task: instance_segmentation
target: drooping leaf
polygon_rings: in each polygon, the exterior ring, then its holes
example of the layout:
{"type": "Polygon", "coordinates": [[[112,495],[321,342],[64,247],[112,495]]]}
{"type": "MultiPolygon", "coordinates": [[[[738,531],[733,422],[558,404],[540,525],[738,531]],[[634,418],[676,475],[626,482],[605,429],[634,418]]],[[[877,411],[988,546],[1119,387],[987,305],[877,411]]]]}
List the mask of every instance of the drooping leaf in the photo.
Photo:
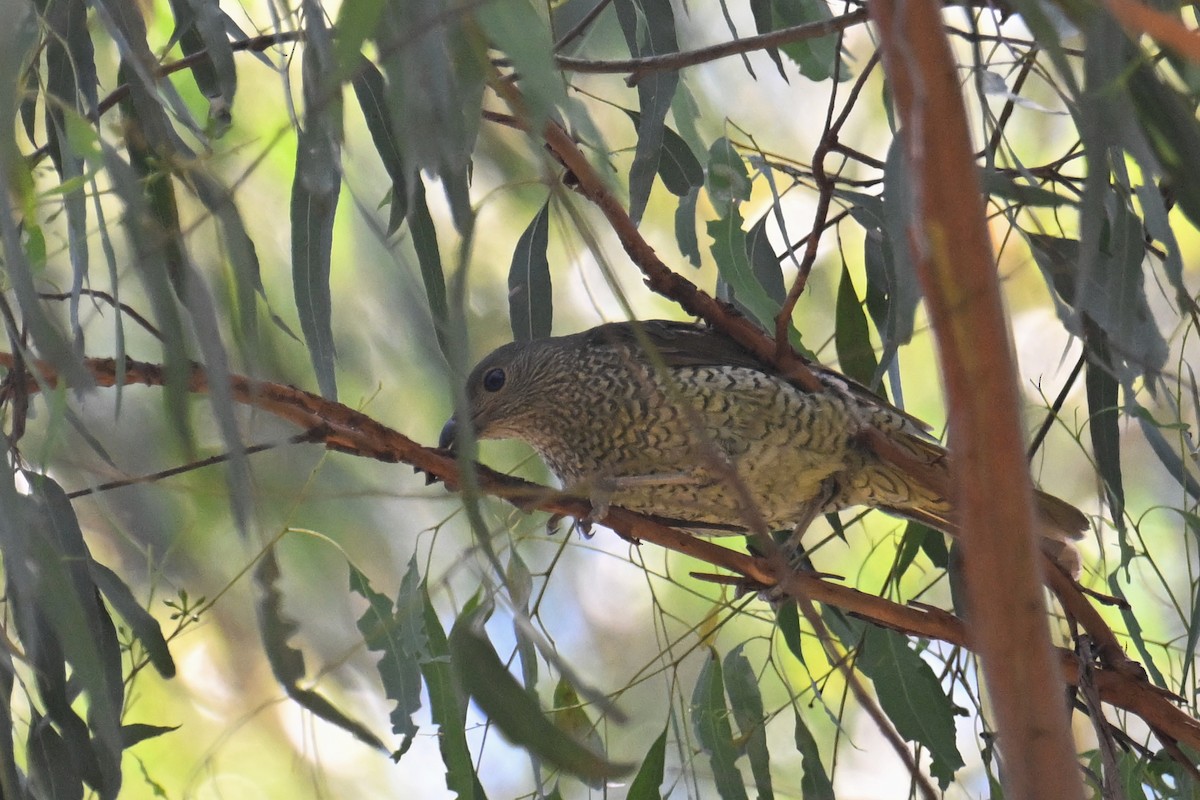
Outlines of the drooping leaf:
{"type": "MultiPolygon", "coordinates": [[[[358,54],[357,63],[352,82],[356,97],[365,119],[374,145],[392,182],[389,220],[387,230],[389,235],[397,230],[407,215],[409,198],[407,177],[400,143],[395,132],[390,113],[387,107],[387,91],[383,74],[369,61],[358,54]]],[[[343,11],[352,4],[347,3],[342,6],[343,11]]],[[[339,37],[338,46],[342,44],[343,39],[339,37]]],[[[363,0],[370,3],[376,0],[363,0]]]]}
{"type": "Polygon", "coordinates": [[[513,255],[508,277],[510,322],[515,341],[528,341],[549,336],[551,332],[553,303],[550,270],[547,256],[550,201],[548,197],[518,240],[513,255]]]}
{"type": "Polygon", "coordinates": [[[716,140],[709,149],[705,181],[705,186],[709,199],[721,217],[728,217],[738,204],[749,199],[751,192],[750,177],[743,159],[728,139],[723,137],[716,140]]]}
{"type": "Polygon", "coordinates": [[[801,797],[805,800],[835,800],[832,783],[820,759],[820,754],[816,740],[798,712],[795,716],[795,732],[794,737],[797,750],[801,755],[801,797]]]}
{"type": "Polygon", "coordinates": [[[1176,89],[1165,82],[1151,63],[1139,58],[1132,66],[1128,77],[1130,94],[1137,118],[1177,201],[1180,208],[1194,226],[1200,227],[1200,189],[1194,180],[1195,170],[1200,168],[1200,127],[1195,116],[1194,103],[1187,100],[1176,89]]]}
{"type": "MultiPolygon", "coordinates": [[[[377,31],[381,14],[385,6],[384,0],[346,0],[339,7],[334,28],[338,34],[334,43],[334,54],[340,80],[350,79],[355,84],[355,92],[359,92],[359,81],[365,71],[373,71],[379,76],[378,87],[383,88],[382,76],[374,65],[364,58],[361,51],[364,43],[377,31]]],[[[368,127],[378,150],[379,142],[376,132],[377,120],[373,123],[368,113],[368,127]]],[[[381,93],[369,104],[378,109],[386,109],[385,96],[381,93]]],[[[359,93],[359,100],[367,114],[367,105],[359,93]]],[[[374,79],[367,79],[370,84],[375,85],[374,79]]],[[[389,168],[389,176],[395,179],[389,168]]],[[[385,156],[385,168],[388,160],[385,156]]]]}
{"type": "Polygon", "coordinates": [[[774,793],[771,775],[769,753],[765,728],[766,720],[761,692],[758,685],[758,679],[749,661],[742,652],[744,643],[737,646],[725,655],[723,667],[725,689],[729,699],[734,719],[737,723],[742,746],[749,760],[759,800],[772,800],[774,793]]]}
{"type": "Polygon", "coordinates": [[[384,752],[388,752],[382,741],[362,724],[348,716],[317,691],[303,688],[298,684],[307,676],[303,654],[287,642],[297,631],[296,623],[286,616],[283,609],[283,596],[278,584],[281,574],[273,549],[268,549],[263,555],[254,573],[255,581],[261,592],[261,597],[256,607],[263,647],[273,674],[290,699],[317,717],[342,729],[367,745],[384,752]]]}
{"type": "Polygon", "coordinates": [[[701,264],[701,257],[696,229],[696,216],[699,188],[694,188],[685,195],[680,198],[675,215],[674,227],[676,240],[681,254],[695,267],[699,268],[701,264]]]}
{"type": "Polygon", "coordinates": [[[325,26],[323,11],[314,0],[306,0],[307,44],[303,51],[303,69],[305,104],[304,126],[298,136],[296,164],[291,197],[291,231],[293,287],[299,320],[321,394],[330,401],[338,399],[335,367],[336,351],[333,339],[330,279],[333,227],[341,186],[340,159],[342,128],[340,92],[332,80],[336,75],[330,32],[325,26]]]}
{"type": "MultiPolygon", "coordinates": [[[[821,37],[796,41],[782,45],[780,49],[798,66],[802,75],[815,83],[827,80],[838,70],[840,80],[851,78],[850,71],[843,62],[838,68],[837,34],[831,34],[821,37]]],[[[772,0],[771,7],[776,29],[832,19],[832,14],[828,5],[820,0],[772,0]]]]}
{"type": "Polygon", "coordinates": [[[221,136],[231,123],[231,113],[237,85],[237,76],[232,47],[225,29],[225,24],[218,0],[172,0],[171,4],[176,20],[176,30],[173,38],[177,39],[184,53],[192,62],[191,72],[198,86],[209,102],[209,122],[213,133],[221,136]]]}
{"type": "Polygon", "coordinates": [[[441,182],[456,229],[465,234],[471,230],[473,217],[468,185],[486,78],[491,68],[487,58],[487,41],[470,11],[477,7],[462,0],[415,0],[403,3],[385,3],[373,38],[381,55],[380,64],[387,78],[387,105],[411,187],[422,171],[441,182]]]}
{"type": "MultiPolygon", "coordinates": [[[[521,665],[522,682],[528,692],[536,696],[538,676],[537,649],[530,631],[529,618],[532,595],[532,577],[527,566],[515,548],[510,555],[505,574],[505,582],[513,607],[513,630],[521,665]]],[[[584,716],[584,721],[569,713],[571,725],[562,725],[556,710],[568,706],[577,706],[579,701],[574,688],[566,676],[562,676],[556,687],[553,701],[556,712],[550,717],[570,734],[580,739],[597,752],[602,752],[602,743],[598,739],[594,742],[585,737],[586,733],[593,730],[581,709],[574,709],[584,716]],[[574,726],[582,726],[582,731],[574,726]]]]}
{"type": "Polygon", "coordinates": [[[59,485],[46,476],[25,472],[32,493],[16,502],[24,509],[3,530],[10,595],[15,587],[17,629],[26,647],[42,651],[34,657],[34,663],[57,674],[55,686],[40,683],[48,717],[55,722],[71,750],[85,750],[74,764],[81,777],[103,797],[115,797],[121,786],[121,753],[120,716],[124,695],[120,646],[111,619],[102,604],[88,568],[89,554],[71,504],[59,485]],[[69,702],[65,687],[59,682],[64,666],[69,663],[73,682],[84,691],[89,704],[85,731],[69,702]]]}
{"type": "Polygon", "coordinates": [[[856,666],[873,682],[880,705],[900,735],[925,747],[932,757],[930,771],[944,790],[952,781],[956,771],[965,764],[955,742],[954,707],[940,685],[931,667],[912,650],[903,635],[871,625],[858,623],[862,627],[863,644],[856,666]]]}
{"type": "Polygon", "coordinates": [[[714,652],[710,654],[702,669],[692,694],[691,703],[691,713],[695,734],[701,746],[709,755],[717,791],[722,800],[746,800],[747,796],[742,775],[735,762],[737,756],[725,698],[723,674],[721,663],[714,652]]]}
{"type": "Polygon", "coordinates": [[[130,589],[114,571],[91,559],[89,565],[91,576],[100,592],[122,617],[145,649],[150,662],[163,678],[174,677],[176,668],[159,623],[136,599],[130,589]]]}
{"type": "MultiPolygon", "coordinates": [[[[688,144],[689,143],[667,125],[663,131],[663,145],[658,168],[658,174],[666,188],[672,193],[681,198],[704,184],[704,169],[688,144]]],[[[642,118],[641,113],[628,109],[623,109],[632,121],[635,127],[640,127],[642,118]]]]}
{"type": "MultiPolygon", "coordinates": [[[[755,24],[756,33],[760,35],[772,32],[775,28],[773,13],[772,0],[750,0],[750,8],[755,24]]],[[[780,76],[786,81],[788,81],[787,73],[784,69],[779,49],[775,47],[768,47],[765,51],[774,63],[780,76]]]]}
{"type": "Polygon", "coordinates": [[[551,765],[593,784],[628,773],[633,766],[609,761],[603,755],[593,752],[549,722],[536,701],[510,674],[489,641],[475,629],[476,613],[461,616],[449,635],[449,649],[459,684],[510,742],[529,751],[551,765]]]}
{"type": "Polygon", "coordinates": [[[445,280],[435,226],[426,202],[424,186],[419,177],[412,185],[410,200],[409,223],[422,280],[431,314],[433,318],[435,333],[441,351],[453,363],[451,345],[448,336],[449,314],[445,280]]]}
{"type": "Polygon", "coordinates": [[[563,79],[553,61],[553,43],[549,27],[528,0],[490,0],[478,6],[478,18],[490,41],[510,58],[519,77],[519,84],[530,114],[529,124],[533,131],[540,131],[544,124],[565,101],[563,79]]]}
{"type": "Polygon", "coordinates": [[[747,253],[752,273],[756,281],[763,289],[767,295],[778,307],[782,307],[787,297],[787,291],[780,262],[766,232],[766,225],[769,215],[764,214],[754,223],[746,234],[747,253]]]}
{"type": "Polygon", "coordinates": [[[412,717],[420,708],[421,675],[419,663],[429,658],[423,619],[423,605],[420,595],[420,578],[415,558],[410,560],[402,580],[395,605],[385,596],[373,590],[366,576],[350,565],[350,590],[367,600],[368,608],[356,623],[369,650],[383,654],[377,666],[387,698],[397,703],[390,716],[393,732],[403,738],[393,757],[396,761],[407,752],[419,728],[412,717]]]}
{"type": "Polygon", "coordinates": [[[889,149],[884,172],[884,192],[882,202],[865,203],[855,208],[855,216],[867,229],[865,263],[868,279],[866,297],[867,307],[882,341],[883,347],[873,385],[891,365],[899,346],[911,341],[917,306],[921,297],[921,288],[911,256],[909,241],[914,210],[910,180],[900,131],[896,136],[889,149]]]}
{"type": "Polygon", "coordinates": [[[37,797],[53,798],[57,800],[81,800],[84,794],[84,782],[74,767],[67,745],[48,719],[35,712],[30,722],[27,743],[28,768],[31,787],[37,797]]]}
{"type": "Polygon", "coordinates": [[[460,691],[454,675],[447,638],[429,596],[427,584],[422,583],[423,619],[430,657],[419,664],[429,695],[432,721],[439,726],[438,743],[446,773],[446,786],[462,800],[486,800],[486,795],[476,773],[466,738],[465,726],[467,707],[467,696],[460,691]]]}
{"type": "MultiPolygon", "coordinates": [[[[865,385],[870,386],[876,375],[878,364],[871,341],[867,318],[850,276],[848,266],[843,264],[836,300],[836,323],[834,342],[840,368],[850,377],[865,385]]],[[[886,400],[882,384],[876,388],[886,400]]]]}
{"type": "MultiPolygon", "coordinates": [[[[635,222],[640,221],[649,197],[654,177],[658,172],[664,144],[665,118],[670,109],[679,80],[678,72],[672,70],[655,70],[644,76],[637,83],[640,117],[634,158],[629,177],[629,214],[635,222]]],[[[637,58],[668,54],[678,51],[673,7],[670,0],[614,0],[617,16],[631,56],[637,58]]]]}
{"type": "Polygon", "coordinates": [[[738,302],[742,304],[759,323],[769,330],[774,329],[774,318],[780,307],[767,293],[757,280],[751,268],[748,257],[746,235],[742,228],[742,218],[736,208],[730,208],[728,216],[708,221],[707,230],[712,240],[711,251],[721,277],[731,287],[738,302]]]}
{"type": "MultiPolygon", "coordinates": [[[[553,697],[553,709],[550,713],[550,718],[557,727],[595,752],[603,752],[604,742],[596,725],[582,706],[583,702],[575,688],[565,677],[561,677],[555,686],[553,697]]],[[[527,679],[525,684],[528,690],[532,685],[527,679]]],[[[524,654],[521,659],[524,665],[524,654]]]]}
{"type": "Polygon", "coordinates": [[[661,800],[661,787],[664,778],[666,745],[669,726],[666,726],[651,746],[629,789],[626,800],[661,800]]]}

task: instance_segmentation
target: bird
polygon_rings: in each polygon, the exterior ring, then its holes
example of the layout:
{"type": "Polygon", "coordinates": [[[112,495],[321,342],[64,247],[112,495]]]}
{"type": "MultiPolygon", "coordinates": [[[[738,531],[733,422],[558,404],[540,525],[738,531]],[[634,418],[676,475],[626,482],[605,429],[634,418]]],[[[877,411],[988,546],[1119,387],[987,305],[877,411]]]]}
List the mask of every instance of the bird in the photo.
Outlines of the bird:
{"type": "MultiPolygon", "coordinates": [[[[946,449],[928,433],[928,426],[836,370],[811,364],[821,390],[806,391],[714,328],[697,323],[653,320],[607,323],[576,334],[513,342],[499,347],[479,361],[466,378],[466,412],[478,439],[521,439],[533,448],[568,491],[591,499],[599,522],[610,503],[698,533],[712,535],[792,530],[784,551],[795,552],[804,529],[818,516],[857,506],[875,508],[956,535],[958,530],[950,489],[950,460],[946,449]]],[[[1072,543],[1088,528],[1088,518],[1071,504],[1038,490],[1035,500],[1042,547],[1067,570],[1077,575],[1080,557],[1072,543]]],[[[462,426],[453,414],[440,434],[439,447],[453,448],[462,426]]]]}

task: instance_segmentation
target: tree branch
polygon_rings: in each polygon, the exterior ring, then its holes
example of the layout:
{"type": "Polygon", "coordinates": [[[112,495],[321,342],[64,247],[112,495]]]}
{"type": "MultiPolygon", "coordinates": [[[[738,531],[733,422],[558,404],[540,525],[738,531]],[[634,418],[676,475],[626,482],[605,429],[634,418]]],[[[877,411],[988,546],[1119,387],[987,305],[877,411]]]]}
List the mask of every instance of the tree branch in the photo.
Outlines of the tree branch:
{"type": "Polygon", "coordinates": [[[912,184],[910,241],[938,344],[948,403],[954,461],[953,480],[964,554],[965,582],[972,618],[972,633],[992,701],[1006,766],[1003,777],[1007,796],[1020,800],[1084,797],[1060,681],[1046,679],[1054,669],[1035,538],[1032,488],[1024,457],[1016,375],[964,107],[939,7],[931,0],[870,0],[869,8],[882,44],[885,68],[894,93],[912,184]]]}
{"type": "MultiPolygon", "coordinates": [[[[838,608],[873,623],[910,635],[974,649],[977,643],[962,621],[946,611],[923,605],[903,605],[812,574],[786,572],[779,576],[767,559],[752,557],[671,527],[652,518],[612,506],[603,524],[631,542],[648,542],[719,567],[766,587],[776,586],[792,598],[805,598],[838,608]]],[[[425,447],[356,410],[294,387],[232,375],[229,382],[234,401],[263,410],[308,432],[305,438],[334,450],[391,463],[406,463],[453,488],[459,484],[458,460],[446,451],[425,447]]],[[[1172,695],[1149,684],[1145,678],[1098,665],[1090,671],[1101,700],[1139,716],[1161,737],[1200,751],[1200,724],[1172,705],[1172,695]]],[[[584,519],[592,513],[591,502],[476,465],[481,490],[524,509],[584,519]]],[[[84,363],[96,386],[134,385],[163,386],[167,370],[161,365],[127,359],[125,372],[117,374],[115,359],[89,358],[84,363]]],[[[41,382],[26,373],[24,381],[30,393],[60,385],[59,374],[49,363],[33,362],[41,382]]],[[[1057,668],[1066,684],[1078,685],[1082,665],[1071,650],[1056,649],[1057,668]]],[[[209,390],[209,378],[201,366],[193,366],[188,377],[188,391],[204,394],[209,390]]],[[[15,369],[19,361],[13,354],[0,352],[0,368],[15,369]]]]}

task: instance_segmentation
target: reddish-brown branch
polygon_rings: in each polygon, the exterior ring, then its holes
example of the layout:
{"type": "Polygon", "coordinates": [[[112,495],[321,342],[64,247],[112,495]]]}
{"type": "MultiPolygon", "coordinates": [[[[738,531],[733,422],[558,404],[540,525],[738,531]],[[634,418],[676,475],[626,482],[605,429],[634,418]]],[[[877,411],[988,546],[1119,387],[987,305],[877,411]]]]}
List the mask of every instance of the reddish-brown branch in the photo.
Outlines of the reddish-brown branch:
{"type": "Polygon", "coordinates": [[[1024,459],[1016,375],[964,107],[938,5],[930,0],[870,0],[869,7],[882,45],[884,63],[897,106],[912,182],[912,246],[937,341],[948,401],[954,462],[954,481],[963,546],[965,583],[972,615],[972,633],[990,695],[1006,765],[1004,780],[1007,796],[1021,800],[1050,797],[1071,800],[1084,797],[1060,682],[1046,679],[1055,669],[1035,541],[1032,489],[1024,459]]]}
{"type": "MultiPolygon", "coordinates": [[[[708,539],[698,538],[644,516],[614,506],[603,521],[605,525],[631,541],[648,542],[714,565],[764,586],[778,586],[791,597],[812,599],[899,632],[972,649],[975,643],[962,621],[945,611],[922,605],[904,605],[833,582],[819,575],[786,573],[777,577],[769,561],[731,550],[708,539]]],[[[395,463],[407,463],[452,487],[459,484],[459,466],[453,454],[423,446],[358,411],[297,388],[233,375],[230,384],[234,400],[270,413],[309,432],[312,441],[349,454],[395,463]]],[[[1138,674],[1125,673],[1099,665],[1091,673],[1102,701],[1136,714],[1161,735],[1200,751],[1200,725],[1173,705],[1171,695],[1152,686],[1138,674]]],[[[480,490],[528,509],[585,519],[591,512],[590,502],[477,465],[480,490]]],[[[166,370],[160,365],[127,359],[125,371],[118,375],[114,359],[86,359],[85,365],[97,386],[132,385],[163,386],[166,370]]],[[[59,384],[57,372],[43,361],[34,364],[42,384],[28,375],[24,381],[30,393],[59,384]]],[[[1059,648],[1056,656],[1062,677],[1069,684],[1078,684],[1080,666],[1073,652],[1059,648]]],[[[194,393],[208,393],[209,377],[198,365],[191,370],[187,387],[194,393]]],[[[15,369],[19,361],[10,353],[0,353],[0,368],[15,369]]]]}

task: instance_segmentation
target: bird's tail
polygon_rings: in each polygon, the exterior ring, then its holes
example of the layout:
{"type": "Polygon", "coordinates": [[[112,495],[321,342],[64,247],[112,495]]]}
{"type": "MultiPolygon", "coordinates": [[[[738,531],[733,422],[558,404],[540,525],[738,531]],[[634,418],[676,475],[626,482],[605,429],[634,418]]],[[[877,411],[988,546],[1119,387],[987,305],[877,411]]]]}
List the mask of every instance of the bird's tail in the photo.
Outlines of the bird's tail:
{"type": "MultiPolygon", "coordinates": [[[[1082,564],[1080,555],[1074,543],[1082,538],[1089,525],[1087,517],[1071,504],[1052,495],[1038,490],[1035,494],[1035,507],[1038,519],[1041,548],[1074,577],[1080,574],[1082,564]]],[[[888,509],[894,513],[917,521],[954,536],[959,534],[959,526],[949,502],[929,502],[918,495],[913,497],[914,503],[898,505],[888,509]]]]}

